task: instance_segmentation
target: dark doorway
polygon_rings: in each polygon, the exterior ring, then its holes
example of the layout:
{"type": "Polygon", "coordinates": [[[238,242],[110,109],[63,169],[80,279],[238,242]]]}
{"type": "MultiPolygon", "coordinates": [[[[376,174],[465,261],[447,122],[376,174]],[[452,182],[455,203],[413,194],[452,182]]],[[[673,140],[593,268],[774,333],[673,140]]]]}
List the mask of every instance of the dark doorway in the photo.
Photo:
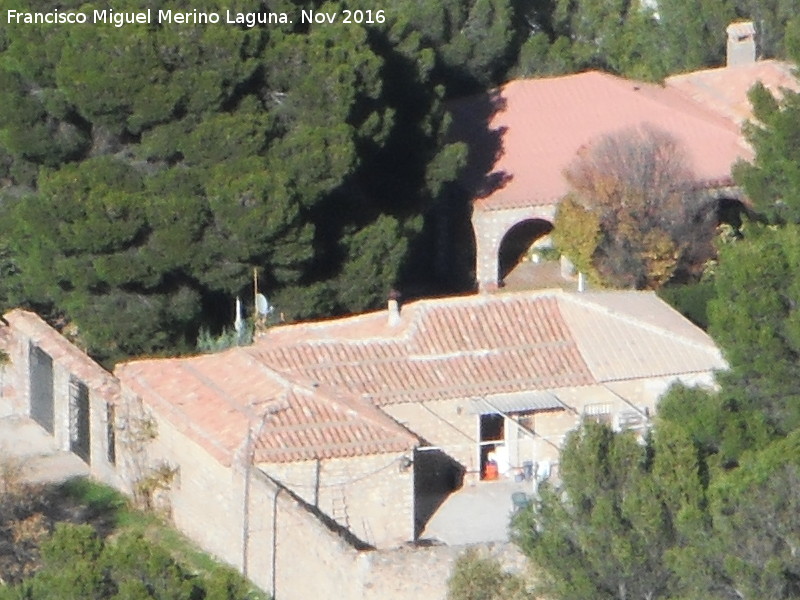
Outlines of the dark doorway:
{"type": "Polygon", "coordinates": [[[54,398],[53,365],[51,357],[37,346],[31,345],[29,349],[30,397],[30,415],[36,422],[52,435],[54,431],[54,398]]]}
{"type": "Polygon", "coordinates": [[[550,222],[540,219],[533,219],[521,222],[513,226],[504,236],[500,246],[498,261],[500,282],[519,264],[535,241],[551,232],[553,227],[550,222]]]}
{"type": "Polygon", "coordinates": [[[460,488],[463,482],[464,467],[451,457],[440,450],[431,448],[424,450],[416,450],[414,457],[414,498],[415,539],[419,536],[431,517],[452,492],[460,488]]]}
{"type": "Polygon", "coordinates": [[[90,460],[90,417],[89,390],[83,382],[71,378],[69,388],[69,420],[70,450],[89,464],[90,460]]]}

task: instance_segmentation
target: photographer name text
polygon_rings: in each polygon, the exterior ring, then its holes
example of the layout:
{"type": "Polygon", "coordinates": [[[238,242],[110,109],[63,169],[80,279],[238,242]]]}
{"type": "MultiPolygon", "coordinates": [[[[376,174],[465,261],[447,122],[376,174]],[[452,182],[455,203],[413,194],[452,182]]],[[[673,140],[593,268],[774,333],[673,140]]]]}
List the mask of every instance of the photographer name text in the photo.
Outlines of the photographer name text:
{"type": "Polygon", "coordinates": [[[90,12],[72,11],[61,11],[57,9],[49,12],[27,12],[15,10],[7,10],[7,24],[18,25],[89,25],[94,24],[121,27],[129,25],[158,23],[156,24],[197,25],[222,24],[241,26],[249,28],[271,25],[292,24],[297,19],[302,24],[332,25],[337,24],[383,24],[386,18],[384,10],[351,10],[331,11],[301,10],[298,15],[282,12],[240,12],[233,10],[215,12],[160,10],[147,9],[139,11],[116,11],[112,9],[94,10],[90,12]]]}

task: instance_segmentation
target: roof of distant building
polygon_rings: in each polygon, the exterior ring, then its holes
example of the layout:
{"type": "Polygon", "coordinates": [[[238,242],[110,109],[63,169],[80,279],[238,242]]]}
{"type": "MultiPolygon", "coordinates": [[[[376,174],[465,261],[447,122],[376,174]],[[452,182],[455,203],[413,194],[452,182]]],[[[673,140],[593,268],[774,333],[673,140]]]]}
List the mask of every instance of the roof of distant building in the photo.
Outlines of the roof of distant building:
{"type": "Polygon", "coordinates": [[[422,300],[408,304],[401,311],[399,324],[391,325],[386,310],[347,318],[272,327],[251,346],[235,348],[221,353],[184,358],[141,360],[118,365],[116,372],[124,386],[225,464],[231,464],[252,435],[255,462],[283,462],[401,452],[414,448],[421,441],[378,408],[390,404],[454,399],[498,398],[510,405],[546,402],[547,396],[523,397],[517,393],[586,386],[605,382],[706,372],[726,366],[710,338],[652,293],[627,291],[573,294],[556,290],[422,300]]]}
{"type": "Polygon", "coordinates": [[[699,182],[706,185],[731,185],[731,164],[752,157],[751,151],[741,138],[738,126],[729,119],[672,87],[632,81],[601,72],[592,71],[558,77],[512,81],[492,93],[457,102],[453,106],[458,138],[467,141],[476,152],[487,152],[486,145],[497,145],[488,176],[479,166],[474,170],[484,179],[467,181],[466,185],[484,194],[474,203],[478,210],[488,210],[554,204],[569,190],[563,174],[579,150],[601,136],[645,125],[651,125],[666,131],[682,142],[687,151],[689,163],[699,182]]]}
{"type": "Polygon", "coordinates": [[[735,66],[697,71],[673,76],[665,80],[666,85],[684,93],[698,103],[711,109],[740,124],[752,118],[752,109],[748,97],[748,92],[757,82],[761,82],[766,88],[779,97],[785,89],[800,91],[800,83],[795,75],[793,66],[788,63],[774,60],[766,60],[735,66]]]}

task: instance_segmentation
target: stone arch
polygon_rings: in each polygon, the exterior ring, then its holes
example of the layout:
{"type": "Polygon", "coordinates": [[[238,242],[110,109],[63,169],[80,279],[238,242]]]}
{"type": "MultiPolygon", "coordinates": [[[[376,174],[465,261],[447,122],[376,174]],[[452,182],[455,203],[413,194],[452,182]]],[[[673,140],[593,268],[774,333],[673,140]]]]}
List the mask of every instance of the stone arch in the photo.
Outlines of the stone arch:
{"type": "Polygon", "coordinates": [[[483,210],[477,205],[473,211],[472,221],[476,245],[476,265],[475,274],[479,290],[483,291],[496,289],[500,283],[500,273],[499,258],[501,246],[508,233],[518,225],[524,230],[524,222],[545,221],[552,228],[555,212],[555,204],[535,207],[506,208],[490,210],[483,210]]]}
{"type": "Polygon", "coordinates": [[[720,223],[727,223],[735,225],[739,221],[743,215],[752,211],[752,208],[743,191],[739,186],[719,186],[706,189],[704,195],[705,200],[711,203],[712,209],[716,211],[716,217],[720,223]]]}
{"type": "Polygon", "coordinates": [[[536,218],[521,221],[512,226],[502,237],[498,250],[498,271],[499,281],[502,282],[511,270],[515,268],[523,258],[534,242],[548,235],[553,230],[553,224],[548,220],[536,218]]]}

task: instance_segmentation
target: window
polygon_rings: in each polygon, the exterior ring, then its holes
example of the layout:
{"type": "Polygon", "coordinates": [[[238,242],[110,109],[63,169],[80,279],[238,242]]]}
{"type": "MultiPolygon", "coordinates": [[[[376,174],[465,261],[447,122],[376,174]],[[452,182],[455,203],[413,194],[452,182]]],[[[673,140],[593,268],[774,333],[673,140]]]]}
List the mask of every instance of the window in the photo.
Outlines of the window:
{"type": "Polygon", "coordinates": [[[620,430],[639,429],[646,427],[649,419],[649,410],[645,407],[639,407],[639,410],[631,410],[620,413],[618,417],[618,427],[620,430]]]}
{"type": "Polygon", "coordinates": [[[587,404],[584,408],[584,420],[594,422],[611,426],[613,422],[610,403],[598,403],[594,404],[587,404]]]}
{"type": "Polygon", "coordinates": [[[106,445],[107,459],[110,464],[114,465],[116,461],[115,434],[115,405],[108,403],[106,405],[106,445]]]}
{"type": "Polygon", "coordinates": [[[91,457],[90,424],[90,407],[88,387],[82,382],[72,377],[69,383],[69,426],[70,450],[81,458],[88,464],[91,457]]]}

